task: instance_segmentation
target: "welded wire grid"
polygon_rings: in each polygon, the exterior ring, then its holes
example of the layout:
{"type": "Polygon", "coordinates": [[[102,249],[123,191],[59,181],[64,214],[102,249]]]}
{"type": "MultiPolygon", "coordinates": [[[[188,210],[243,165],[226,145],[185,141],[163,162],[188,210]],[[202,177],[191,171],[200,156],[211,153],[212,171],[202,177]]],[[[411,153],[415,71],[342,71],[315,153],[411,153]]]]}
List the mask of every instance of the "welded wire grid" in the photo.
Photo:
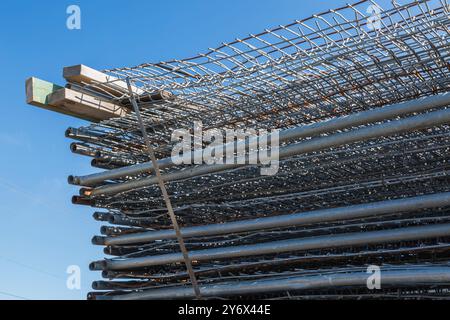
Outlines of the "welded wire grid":
{"type": "MultiPolygon", "coordinates": [[[[161,152],[161,156],[171,154],[170,134],[176,128],[192,128],[194,120],[202,119],[205,128],[241,127],[246,128],[283,128],[315,121],[447,90],[449,85],[448,73],[449,35],[448,4],[443,1],[415,1],[404,5],[394,4],[380,13],[380,29],[371,30],[367,27],[371,17],[365,13],[369,5],[377,6],[374,2],[365,1],[334,10],[229,43],[193,58],[154,64],[145,64],[132,68],[113,69],[108,72],[119,79],[130,77],[135,84],[150,94],[155,91],[170,91],[174,96],[173,101],[141,103],[142,112],[156,150],[161,152]]],[[[95,139],[94,143],[120,139],[121,145],[115,145],[114,151],[142,155],[142,140],[138,131],[135,116],[131,115],[87,127],[87,131],[103,134],[101,138],[95,139]]]]}
{"type": "MultiPolygon", "coordinates": [[[[227,43],[190,59],[143,64],[135,67],[106,70],[108,74],[122,81],[129,79],[143,92],[137,98],[148,133],[158,158],[169,157],[172,149],[171,134],[175,129],[193,128],[193,121],[201,120],[205,128],[255,128],[282,129],[320,121],[378,107],[449,91],[449,54],[450,22],[448,1],[426,1],[392,2],[388,8],[382,8],[373,1],[362,1],[227,43]],[[377,20],[366,12],[371,5],[382,9],[377,20]]],[[[422,195],[449,191],[449,167],[450,129],[447,125],[379,138],[283,159],[276,176],[261,176],[257,165],[166,183],[181,226],[205,225],[422,195]]],[[[272,277],[287,277],[306,273],[346,272],[360,270],[367,264],[383,264],[391,268],[408,268],[415,265],[440,266],[448,263],[450,238],[433,239],[300,252],[293,252],[211,261],[192,261],[200,284],[272,277]]],[[[421,226],[450,222],[449,207],[404,212],[371,219],[364,219],[186,239],[187,249],[192,250],[249,244],[322,235],[333,235],[421,226]]],[[[71,137],[80,141],[71,150],[94,158],[94,166],[111,169],[148,161],[135,115],[131,114],[77,129],[71,137]]],[[[90,205],[108,210],[95,216],[98,221],[110,221],[113,226],[103,226],[102,233],[108,237],[171,227],[159,190],[156,185],[117,194],[89,198],[90,205]]],[[[119,271],[103,270],[103,277],[114,281],[96,282],[93,288],[101,291],[89,296],[117,295],[150,288],[186,286],[190,283],[182,263],[119,271]]],[[[450,298],[447,285],[387,289],[376,293],[361,289],[323,290],[253,295],[257,298],[413,298],[450,298]]],[[[105,247],[105,254],[122,259],[167,254],[178,252],[177,241],[168,239],[149,243],[105,247]]],[[[149,172],[104,182],[109,185],[148,177],[149,172]]],[[[125,106],[129,106],[128,96],[108,97],[125,106]]],[[[84,86],[81,90],[99,90],[109,83],[84,86]]],[[[173,166],[162,173],[176,172],[185,168],[173,166]]]]}

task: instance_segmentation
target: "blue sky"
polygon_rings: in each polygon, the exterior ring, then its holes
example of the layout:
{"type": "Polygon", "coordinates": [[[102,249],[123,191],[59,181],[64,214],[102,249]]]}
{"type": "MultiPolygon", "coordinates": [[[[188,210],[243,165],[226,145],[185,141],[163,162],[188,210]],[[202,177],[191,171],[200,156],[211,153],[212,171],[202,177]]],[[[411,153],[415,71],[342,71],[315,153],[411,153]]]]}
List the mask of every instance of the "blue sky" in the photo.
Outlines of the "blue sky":
{"type": "Polygon", "coordinates": [[[90,261],[102,258],[102,248],[90,245],[91,236],[99,233],[100,224],[91,218],[94,208],[73,206],[70,202],[71,196],[78,191],[65,182],[69,174],[86,174],[94,171],[89,165],[89,159],[72,154],[69,150],[70,141],[63,136],[68,126],[82,126],[83,121],[29,106],[25,102],[24,86],[26,77],[34,76],[63,85],[62,67],[81,63],[99,69],[134,65],[146,62],[188,57],[235,38],[259,32],[266,28],[293,21],[327,9],[344,5],[347,1],[278,0],[212,1],[203,0],[127,1],[22,1],[3,1],[0,5],[0,90],[1,94],[0,145],[0,299],[85,299],[92,281],[100,278],[100,274],[88,271],[87,267],[90,261]],[[70,265],[80,265],[82,272],[82,289],[73,291],[66,289],[66,268],[70,265]],[[82,15],[82,29],[69,31],[66,27],[66,8],[72,4],[80,5],[82,15]]]}

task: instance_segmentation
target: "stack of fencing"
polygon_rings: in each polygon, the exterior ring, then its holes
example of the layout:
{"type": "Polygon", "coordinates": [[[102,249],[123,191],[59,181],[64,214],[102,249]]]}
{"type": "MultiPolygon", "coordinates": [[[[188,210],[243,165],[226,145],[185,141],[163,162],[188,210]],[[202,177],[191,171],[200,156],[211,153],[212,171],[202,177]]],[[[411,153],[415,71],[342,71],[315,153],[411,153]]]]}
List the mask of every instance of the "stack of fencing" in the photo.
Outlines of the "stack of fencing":
{"type": "MultiPolygon", "coordinates": [[[[91,69],[81,66],[65,69],[66,89],[93,96],[113,106],[104,118],[89,115],[92,125],[67,129],[66,136],[77,141],[71,145],[72,152],[93,158],[92,166],[106,170],[84,176],[69,176],[69,183],[82,187],[72,203],[95,207],[94,219],[106,223],[92,242],[104,248],[107,259],[91,262],[90,269],[102,272],[103,281],[95,281],[89,299],[263,298],[267,299],[450,298],[450,153],[450,59],[450,28],[449,6],[446,1],[417,0],[381,6],[372,1],[363,1],[230,42],[192,58],[103,71],[95,78],[91,69]],[[260,174],[265,165],[236,162],[216,163],[181,163],[173,156],[175,131],[183,129],[194,134],[200,122],[203,130],[268,130],[270,139],[277,131],[279,147],[269,143],[270,153],[279,160],[275,175],[260,174]],[[165,185],[180,229],[178,236],[161,193],[161,181],[165,185]],[[380,267],[381,288],[368,286],[368,278],[380,267]],[[144,139],[146,134],[158,161],[152,162],[144,139]],[[187,251],[187,257],[181,250],[180,235],[187,251]]],[[[252,157],[251,141],[261,141],[247,136],[245,140],[227,141],[232,147],[232,158],[239,161],[238,146],[245,145],[243,159],[252,157]]],[[[188,159],[196,159],[212,148],[207,141],[193,141],[188,159]]]]}

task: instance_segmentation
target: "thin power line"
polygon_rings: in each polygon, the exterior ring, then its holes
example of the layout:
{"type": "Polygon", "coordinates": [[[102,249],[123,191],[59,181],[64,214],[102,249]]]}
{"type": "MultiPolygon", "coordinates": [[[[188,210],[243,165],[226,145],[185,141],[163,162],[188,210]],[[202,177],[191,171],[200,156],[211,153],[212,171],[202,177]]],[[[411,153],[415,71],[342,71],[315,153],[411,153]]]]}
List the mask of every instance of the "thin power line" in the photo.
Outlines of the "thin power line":
{"type": "Polygon", "coordinates": [[[1,256],[0,255],[0,259],[2,259],[9,262],[34,271],[60,280],[64,278],[51,273],[44,270],[39,269],[35,267],[16,261],[12,259],[1,256]]]}
{"type": "Polygon", "coordinates": [[[8,296],[15,298],[17,298],[25,300],[32,300],[30,299],[25,297],[10,293],[2,291],[0,291],[0,294],[8,296]]]}
{"type": "MultiPolygon", "coordinates": [[[[30,266],[18,261],[12,260],[12,259],[1,256],[0,255],[0,259],[2,259],[9,262],[28,269],[32,270],[32,271],[40,273],[56,279],[59,280],[65,280],[67,279],[62,276],[59,276],[57,275],[44,270],[39,269],[35,267],[30,266]]],[[[85,288],[85,285],[82,285],[83,288],[85,288]]]]}
{"type": "Polygon", "coordinates": [[[18,186],[0,177],[0,185],[12,192],[22,195],[30,200],[39,204],[45,206],[50,209],[54,209],[59,210],[59,208],[53,204],[41,198],[37,197],[33,194],[18,186]]]}

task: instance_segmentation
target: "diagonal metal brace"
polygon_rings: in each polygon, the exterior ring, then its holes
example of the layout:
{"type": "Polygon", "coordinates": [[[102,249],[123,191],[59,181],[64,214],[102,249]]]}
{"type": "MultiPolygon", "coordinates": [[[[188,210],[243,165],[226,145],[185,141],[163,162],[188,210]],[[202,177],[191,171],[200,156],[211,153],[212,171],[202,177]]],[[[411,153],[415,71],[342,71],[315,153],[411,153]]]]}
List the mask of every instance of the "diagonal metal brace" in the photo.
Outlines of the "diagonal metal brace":
{"type": "Polygon", "coordinates": [[[197,299],[201,299],[201,295],[197,280],[193,269],[191,260],[179,227],[176,216],[173,209],[171,201],[164,183],[156,157],[145,128],[136,99],[135,99],[130,80],[128,77],[126,80],[130,96],[129,99],[132,105],[138,121],[151,161],[153,165],[153,171],[155,172],[158,182],[159,187],[161,190],[164,201],[173,226],[186,267],[197,299]]]}

